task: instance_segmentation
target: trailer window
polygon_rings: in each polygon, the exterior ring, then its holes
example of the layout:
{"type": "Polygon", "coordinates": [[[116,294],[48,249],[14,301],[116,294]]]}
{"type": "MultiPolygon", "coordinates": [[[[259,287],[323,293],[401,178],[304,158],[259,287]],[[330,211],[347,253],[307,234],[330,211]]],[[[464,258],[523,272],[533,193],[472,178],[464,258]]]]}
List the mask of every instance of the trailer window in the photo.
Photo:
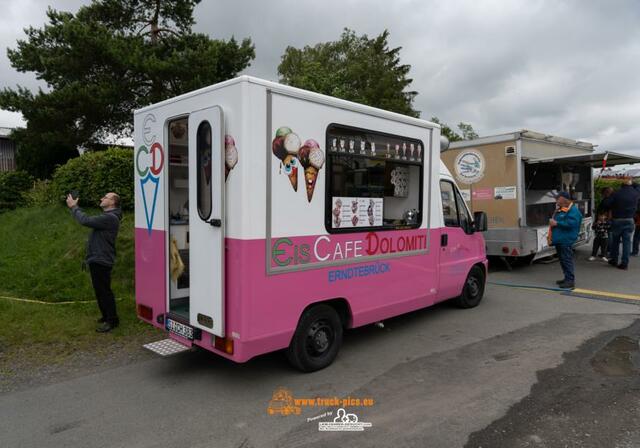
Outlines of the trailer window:
{"type": "Polygon", "coordinates": [[[208,122],[204,121],[198,126],[197,139],[197,200],[198,212],[201,219],[205,220],[209,219],[212,209],[212,196],[211,185],[212,163],[212,138],[211,127],[208,122]]]}
{"type": "Polygon", "coordinates": [[[420,226],[422,219],[423,177],[423,142],[415,139],[333,124],[328,127],[326,136],[327,160],[327,183],[325,207],[325,226],[330,233],[357,232],[372,230],[415,228],[420,226]]]}

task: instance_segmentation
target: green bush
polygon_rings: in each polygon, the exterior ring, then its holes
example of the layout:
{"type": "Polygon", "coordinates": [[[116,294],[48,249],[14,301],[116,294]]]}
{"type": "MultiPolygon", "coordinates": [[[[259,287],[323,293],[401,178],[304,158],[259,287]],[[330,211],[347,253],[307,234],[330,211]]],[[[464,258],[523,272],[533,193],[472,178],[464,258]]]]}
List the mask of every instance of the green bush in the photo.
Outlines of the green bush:
{"type": "Polygon", "coordinates": [[[61,197],[57,196],[52,181],[48,180],[36,180],[33,184],[32,188],[23,193],[24,198],[27,206],[34,207],[42,207],[59,203],[61,197]]]}
{"type": "Polygon", "coordinates": [[[98,205],[102,197],[108,192],[113,191],[121,196],[121,208],[126,209],[132,209],[134,204],[134,177],[133,153],[130,149],[116,148],[111,148],[105,151],[90,152],[70,160],[64,165],[57,168],[53,176],[53,189],[56,197],[65,197],[67,193],[73,190],[78,190],[81,206],[94,207],[98,205]]]}
{"type": "Polygon", "coordinates": [[[13,209],[26,204],[26,200],[22,194],[32,186],[33,178],[29,174],[23,171],[10,171],[8,172],[0,173],[0,212],[13,209]]]}

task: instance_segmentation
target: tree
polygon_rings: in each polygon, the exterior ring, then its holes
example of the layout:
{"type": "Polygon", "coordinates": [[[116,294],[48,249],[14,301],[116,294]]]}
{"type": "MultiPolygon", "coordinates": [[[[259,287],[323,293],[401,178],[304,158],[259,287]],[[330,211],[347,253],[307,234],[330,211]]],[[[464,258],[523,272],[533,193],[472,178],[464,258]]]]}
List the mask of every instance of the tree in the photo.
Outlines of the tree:
{"type": "Polygon", "coordinates": [[[462,122],[461,121],[458,125],[458,129],[462,132],[462,136],[463,140],[472,140],[478,138],[479,136],[470,124],[462,122]]]}
{"type": "Polygon", "coordinates": [[[3,89],[0,93],[0,107],[8,110],[22,112],[28,126],[13,133],[18,146],[17,159],[18,166],[39,177],[48,176],[57,165],[76,155],[77,146],[93,146],[109,137],[130,135],[132,128],[132,110],[195,89],[234,77],[255,57],[254,47],[248,38],[239,43],[233,38],[227,41],[210,39],[207,35],[192,32],[193,10],[200,0],[95,0],[90,5],[81,7],[76,14],[48,9],[48,23],[41,29],[25,28],[26,39],[18,41],[17,48],[8,50],[8,56],[13,67],[21,72],[33,72],[47,87],[34,93],[23,87],[3,89]]]}
{"type": "Polygon", "coordinates": [[[432,123],[433,122],[441,125],[441,135],[444,135],[451,142],[466,140],[471,140],[479,137],[480,136],[476,133],[471,124],[460,122],[458,125],[458,129],[461,131],[462,135],[459,134],[451,128],[445,123],[442,122],[439,118],[435,116],[431,118],[432,123]]]}
{"type": "Polygon", "coordinates": [[[402,47],[390,49],[388,42],[389,32],[386,30],[377,37],[370,39],[365,35],[357,36],[353,30],[345,29],[339,40],[305,47],[300,49],[289,46],[283,55],[278,70],[281,82],[293,86],[369,105],[415,117],[419,117],[419,112],[413,109],[412,103],[418,92],[405,90],[413,81],[407,77],[411,65],[400,64],[399,54],[402,47]]]}

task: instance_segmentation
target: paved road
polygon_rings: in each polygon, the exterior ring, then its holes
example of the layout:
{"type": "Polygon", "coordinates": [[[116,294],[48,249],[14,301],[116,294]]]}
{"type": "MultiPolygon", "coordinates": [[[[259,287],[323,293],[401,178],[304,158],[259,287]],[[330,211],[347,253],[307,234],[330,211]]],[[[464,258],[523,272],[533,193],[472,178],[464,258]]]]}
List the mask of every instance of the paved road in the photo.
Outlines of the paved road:
{"type": "MultiPolygon", "coordinates": [[[[590,446],[576,442],[591,437],[569,433],[570,426],[551,427],[536,419],[556,403],[577,411],[564,413],[566,423],[579,420],[581,403],[589,403],[591,385],[619,380],[601,400],[615,399],[637,376],[634,350],[639,332],[633,325],[640,311],[637,303],[621,303],[573,297],[550,292],[489,285],[484,303],[474,310],[459,310],[445,304],[386,321],[384,329],[372,326],[347,332],[340,356],[332,367],[306,376],[291,370],[280,354],[270,354],[240,366],[204,353],[189,353],[166,359],[152,359],[57,383],[0,395],[0,447],[167,447],[226,447],[367,446],[448,447],[465,446],[590,446]],[[372,407],[347,408],[372,425],[361,432],[319,432],[318,421],[306,420],[337,408],[303,408],[300,416],[267,415],[266,410],[273,391],[281,385],[298,397],[371,397],[376,401],[372,407]],[[581,378],[583,389],[562,389],[563,378],[581,378]],[[609,363],[624,375],[610,375],[609,363]],[[511,429],[523,426],[522,434],[511,429]],[[569,442],[560,445],[560,435],[569,442]]],[[[584,267],[581,261],[577,281],[592,282],[594,289],[636,294],[631,278],[640,278],[640,265],[625,274],[603,266],[584,267]],[[580,273],[590,269],[588,279],[580,273]]],[[[551,284],[560,268],[555,264],[532,266],[530,275],[523,270],[495,273],[491,278],[551,284]]],[[[602,440],[615,441],[607,446],[638,446],[640,435],[632,431],[617,439],[614,430],[600,427],[592,430],[602,440]]],[[[631,425],[639,410],[625,401],[625,424],[631,425]]],[[[613,403],[607,412],[617,411],[613,403]]]]}

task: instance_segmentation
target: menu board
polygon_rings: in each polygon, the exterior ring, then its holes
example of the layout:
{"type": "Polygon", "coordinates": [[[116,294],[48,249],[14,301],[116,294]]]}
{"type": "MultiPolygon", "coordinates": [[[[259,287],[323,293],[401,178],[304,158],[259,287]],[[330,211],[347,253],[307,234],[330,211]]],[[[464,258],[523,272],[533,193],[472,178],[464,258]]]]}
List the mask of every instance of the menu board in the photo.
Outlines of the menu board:
{"type": "Polygon", "coordinates": [[[383,226],[383,198],[368,198],[346,197],[332,197],[332,228],[345,228],[366,227],[383,226]]]}

